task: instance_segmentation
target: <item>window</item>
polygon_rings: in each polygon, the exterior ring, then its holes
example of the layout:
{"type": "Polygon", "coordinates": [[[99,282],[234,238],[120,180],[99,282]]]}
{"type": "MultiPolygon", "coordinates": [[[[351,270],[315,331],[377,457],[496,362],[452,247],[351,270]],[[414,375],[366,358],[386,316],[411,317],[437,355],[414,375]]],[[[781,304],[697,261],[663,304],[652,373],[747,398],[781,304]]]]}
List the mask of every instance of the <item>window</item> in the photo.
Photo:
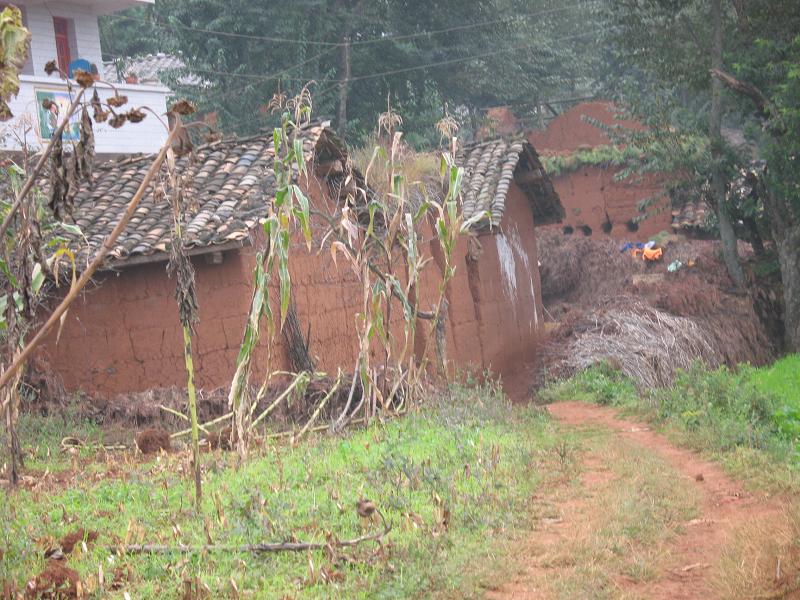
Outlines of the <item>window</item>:
{"type": "Polygon", "coordinates": [[[69,65],[72,60],[70,44],[70,19],[59,17],[53,17],[55,35],[57,59],[59,69],[65,74],[69,71],[69,65]]]}

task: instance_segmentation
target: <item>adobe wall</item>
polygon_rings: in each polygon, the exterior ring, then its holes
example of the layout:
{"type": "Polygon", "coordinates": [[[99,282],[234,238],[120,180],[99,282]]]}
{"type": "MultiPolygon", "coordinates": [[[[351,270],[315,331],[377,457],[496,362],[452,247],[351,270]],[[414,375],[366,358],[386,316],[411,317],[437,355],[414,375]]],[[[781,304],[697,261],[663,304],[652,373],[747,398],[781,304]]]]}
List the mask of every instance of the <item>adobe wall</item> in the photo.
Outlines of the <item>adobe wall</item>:
{"type": "MultiPolygon", "coordinates": [[[[42,352],[52,368],[60,374],[68,391],[80,390],[104,396],[172,386],[185,387],[182,337],[174,295],[174,282],[167,277],[164,262],[130,268],[101,276],[99,285],[82,295],[69,311],[57,346],[53,335],[42,352]]],[[[508,374],[524,359],[533,360],[541,315],[539,278],[533,220],[527,199],[516,187],[511,189],[501,233],[480,236],[482,251],[477,261],[468,266],[468,240],[463,235],[454,254],[456,273],[447,290],[449,309],[446,324],[446,348],[451,370],[470,368],[508,374]]],[[[342,256],[335,266],[329,252],[308,253],[301,238],[293,241],[290,267],[295,305],[303,334],[310,333],[310,351],[319,369],[335,374],[338,367],[351,372],[359,349],[354,316],[362,310],[363,287],[342,256]]],[[[222,264],[209,264],[201,257],[194,258],[200,318],[194,342],[196,382],[199,389],[213,389],[230,385],[251,299],[255,247],[225,253],[222,264]]],[[[440,277],[435,259],[427,265],[417,289],[420,309],[431,310],[438,296],[440,277]]],[[[290,368],[283,337],[277,334],[269,363],[264,342],[256,353],[255,376],[260,377],[268,364],[271,370],[290,368]]],[[[391,329],[395,336],[397,353],[402,345],[401,304],[394,302],[391,329]]],[[[428,228],[420,247],[426,255],[436,257],[438,245],[428,228]]],[[[431,327],[430,321],[418,322],[418,354],[431,327]]],[[[270,292],[277,299],[277,281],[270,292]]],[[[433,357],[434,342],[427,348],[433,357]]],[[[317,237],[323,227],[318,222],[317,237]]]]}
{"type": "MultiPolygon", "coordinates": [[[[616,181],[614,176],[622,170],[617,167],[606,168],[584,166],[551,179],[565,209],[566,217],[560,227],[568,225],[576,229],[585,225],[591,228],[593,236],[605,236],[602,228],[607,212],[612,224],[612,230],[608,235],[613,238],[645,241],[661,231],[671,232],[671,212],[665,199],[650,208],[653,214],[639,223],[638,232],[630,232],[624,223],[631,219],[642,215],[637,206],[642,199],[657,196],[662,190],[659,176],[655,174],[630,177],[622,181],[616,181]]],[[[528,138],[540,155],[567,154],[577,150],[612,144],[604,131],[583,120],[584,116],[594,119],[611,126],[620,125],[629,129],[640,130],[644,127],[636,121],[616,119],[613,104],[607,102],[587,102],[576,106],[553,119],[545,130],[536,130],[529,133],[528,138]]]]}

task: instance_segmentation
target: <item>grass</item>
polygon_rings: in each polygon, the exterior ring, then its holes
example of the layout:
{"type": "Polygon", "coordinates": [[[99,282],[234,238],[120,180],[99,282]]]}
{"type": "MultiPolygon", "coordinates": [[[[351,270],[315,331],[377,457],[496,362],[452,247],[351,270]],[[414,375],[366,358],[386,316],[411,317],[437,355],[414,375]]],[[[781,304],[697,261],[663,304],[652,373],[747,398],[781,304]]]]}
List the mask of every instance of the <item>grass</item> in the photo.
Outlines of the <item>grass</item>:
{"type": "Polygon", "coordinates": [[[666,432],[682,444],[707,453],[727,467],[733,474],[756,486],[776,491],[800,489],[800,454],[797,449],[800,438],[800,355],[789,355],[770,366],[758,368],[743,364],[735,369],[721,368],[710,371],[698,363],[687,371],[679,373],[672,387],[639,394],[632,382],[621,373],[606,365],[600,365],[586,370],[567,380],[555,382],[542,393],[542,400],[575,399],[620,407],[627,413],[643,417],[662,426],[666,432]]]}
{"type": "Polygon", "coordinates": [[[663,569],[663,563],[669,554],[668,545],[682,530],[686,522],[696,516],[698,499],[695,492],[685,479],[661,458],[649,453],[643,453],[639,446],[613,436],[606,430],[587,428],[577,435],[585,460],[579,477],[559,492],[566,519],[572,523],[563,543],[556,546],[556,553],[539,556],[539,564],[554,570],[548,577],[548,586],[555,597],[567,599],[580,598],[620,598],[620,585],[626,582],[637,584],[653,581],[663,569]]]}
{"type": "MultiPolygon", "coordinates": [[[[391,193],[391,174],[387,164],[390,148],[384,148],[377,136],[373,134],[367,138],[362,146],[351,149],[350,154],[353,162],[360,171],[366,175],[369,167],[369,179],[368,183],[372,189],[387,195],[391,193]],[[382,153],[375,155],[375,148],[382,146],[382,153]]],[[[404,146],[396,159],[395,168],[395,173],[402,173],[407,186],[414,186],[430,177],[438,179],[441,175],[439,158],[436,153],[416,152],[404,146]]]]}
{"type": "Polygon", "coordinates": [[[542,481],[542,462],[553,458],[559,439],[556,428],[540,411],[512,408],[496,387],[457,388],[419,413],[350,433],[345,437],[319,436],[297,446],[270,444],[257,449],[251,459],[238,467],[233,454],[205,454],[203,516],[199,518],[193,513],[189,453],[184,451],[150,460],[88,448],[72,455],[60,452],[59,441],[66,433],[97,440],[103,436],[94,424],[30,416],[23,422],[23,442],[30,451],[29,474],[40,477],[49,468],[49,476],[13,493],[0,490],[0,581],[12,582],[20,588],[45,567],[44,550],[79,527],[99,532],[99,538],[84,553],[80,547],[70,555],[66,565],[78,571],[91,597],[179,598],[184,598],[184,585],[207,591],[204,597],[301,597],[380,598],[477,595],[487,580],[503,577],[514,563],[504,555],[517,530],[523,530],[530,516],[526,503],[542,481]],[[255,555],[228,552],[162,556],[113,556],[109,548],[124,541],[196,546],[212,542],[229,545],[294,539],[324,542],[328,533],[345,540],[381,527],[358,517],[354,505],[362,498],[372,499],[394,527],[381,545],[369,543],[333,554],[322,552],[255,555]],[[112,591],[109,586],[115,572],[127,574],[112,591]],[[105,572],[105,589],[100,589],[99,572],[105,572]]]}
{"type": "MultiPolygon", "coordinates": [[[[757,368],[745,365],[732,369],[709,370],[699,365],[679,374],[672,387],[639,394],[630,380],[607,365],[599,365],[578,374],[570,379],[553,383],[542,394],[543,400],[576,399],[619,407],[622,412],[645,418],[658,426],[675,442],[699,451],[722,464],[725,469],[755,491],[778,494],[785,500],[783,512],[764,518],[755,519],[737,528],[733,537],[725,546],[713,583],[716,598],[788,597],[800,591],[800,504],[793,499],[800,488],[800,461],[797,453],[800,434],[800,355],[790,355],[767,367],[757,368]]],[[[604,594],[585,592],[592,583],[605,590],[601,573],[589,578],[584,569],[583,578],[576,574],[565,582],[574,581],[563,597],[600,597],[604,594]]],[[[619,508],[624,502],[609,499],[600,501],[606,506],[619,508]]],[[[646,560],[640,563],[646,566],[652,563],[646,560]]]]}

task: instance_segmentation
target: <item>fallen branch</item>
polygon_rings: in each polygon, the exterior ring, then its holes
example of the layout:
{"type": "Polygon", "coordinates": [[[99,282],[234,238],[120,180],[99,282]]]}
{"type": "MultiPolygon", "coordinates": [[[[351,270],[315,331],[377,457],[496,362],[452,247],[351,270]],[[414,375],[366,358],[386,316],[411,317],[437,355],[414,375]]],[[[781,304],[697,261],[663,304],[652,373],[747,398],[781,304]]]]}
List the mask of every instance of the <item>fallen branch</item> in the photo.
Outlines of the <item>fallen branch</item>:
{"type": "Polygon", "coordinates": [[[114,554],[197,554],[205,552],[248,553],[295,552],[315,550],[321,550],[331,547],[335,548],[352,547],[368,541],[377,541],[388,535],[392,528],[391,523],[387,523],[382,513],[377,511],[384,526],[383,531],[347,540],[338,540],[332,539],[327,542],[298,542],[264,543],[235,546],[216,544],[210,544],[199,546],[173,546],[149,544],[131,545],[109,548],[114,554]]]}
{"type": "Polygon", "coordinates": [[[0,388],[4,388],[33,352],[42,342],[51,329],[57,324],[84,287],[88,284],[96,271],[100,267],[116,241],[127,226],[144,194],[163,162],[176,134],[179,128],[171,130],[163,146],[145,175],[137,191],[129,203],[123,215],[110,234],[106,237],[94,258],[78,280],[33,338],[17,356],[7,370],[0,375],[0,388]]]}

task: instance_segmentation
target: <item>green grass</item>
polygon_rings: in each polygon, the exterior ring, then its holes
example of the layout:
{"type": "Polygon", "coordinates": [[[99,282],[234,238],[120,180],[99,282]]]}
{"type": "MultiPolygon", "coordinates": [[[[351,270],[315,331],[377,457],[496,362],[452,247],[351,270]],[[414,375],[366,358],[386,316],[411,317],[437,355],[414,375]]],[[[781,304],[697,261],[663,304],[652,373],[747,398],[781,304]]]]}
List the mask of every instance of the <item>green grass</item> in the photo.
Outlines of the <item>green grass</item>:
{"type": "Polygon", "coordinates": [[[759,485],[777,489],[793,489],[800,486],[800,355],[790,355],[767,367],[757,368],[744,364],[735,369],[722,368],[710,370],[698,363],[686,372],[679,372],[671,388],[649,390],[639,394],[631,380],[607,365],[600,365],[586,370],[567,380],[556,382],[542,393],[542,400],[576,399],[615,406],[661,425],[682,443],[698,450],[709,452],[733,472],[759,485]]]}
{"type": "MultiPolygon", "coordinates": [[[[243,598],[301,597],[382,598],[443,596],[462,597],[477,595],[487,579],[502,578],[514,562],[502,555],[516,528],[524,528],[530,516],[525,506],[542,479],[538,466],[557,444],[556,428],[536,409],[513,410],[499,391],[491,386],[478,389],[457,388],[419,413],[350,433],[346,437],[318,436],[296,446],[272,444],[256,449],[252,458],[237,468],[234,454],[205,454],[203,517],[193,515],[188,452],[183,452],[146,461],[124,454],[84,453],[71,458],[58,453],[58,441],[75,430],[45,418],[28,418],[23,424],[23,442],[32,455],[28,469],[80,470],[70,484],[46,483],[40,488],[0,493],[0,582],[12,581],[20,588],[45,566],[43,549],[79,526],[100,532],[98,541],[70,556],[66,565],[77,570],[94,597],[121,597],[125,590],[135,598],[183,598],[183,581],[198,578],[214,598],[233,597],[233,580],[243,598]],[[217,544],[234,545],[295,539],[323,542],[329,533],[343,540],[380,528],[380,523],[363,523],[356,514],[355,503],[364,497],[374,501],[394,527],[380,546],[369,542],[331,556],[324,552],[254,555],[231,552],[114,557],[108,549],[127,538],[132,542],[203,545],[208,536],[217,544]],[[98,590],[98,571],[102,567],[107,583],[117,568],[133,573],[118,591],[98,590]],[[338,574],[334,583],[322,583],[321,571],[338,574]],[[450,523],[442,524],[447,510],[450,523]]],[[[88,437],[102,435],[92,424],[68,422],[88,437]]]]}

